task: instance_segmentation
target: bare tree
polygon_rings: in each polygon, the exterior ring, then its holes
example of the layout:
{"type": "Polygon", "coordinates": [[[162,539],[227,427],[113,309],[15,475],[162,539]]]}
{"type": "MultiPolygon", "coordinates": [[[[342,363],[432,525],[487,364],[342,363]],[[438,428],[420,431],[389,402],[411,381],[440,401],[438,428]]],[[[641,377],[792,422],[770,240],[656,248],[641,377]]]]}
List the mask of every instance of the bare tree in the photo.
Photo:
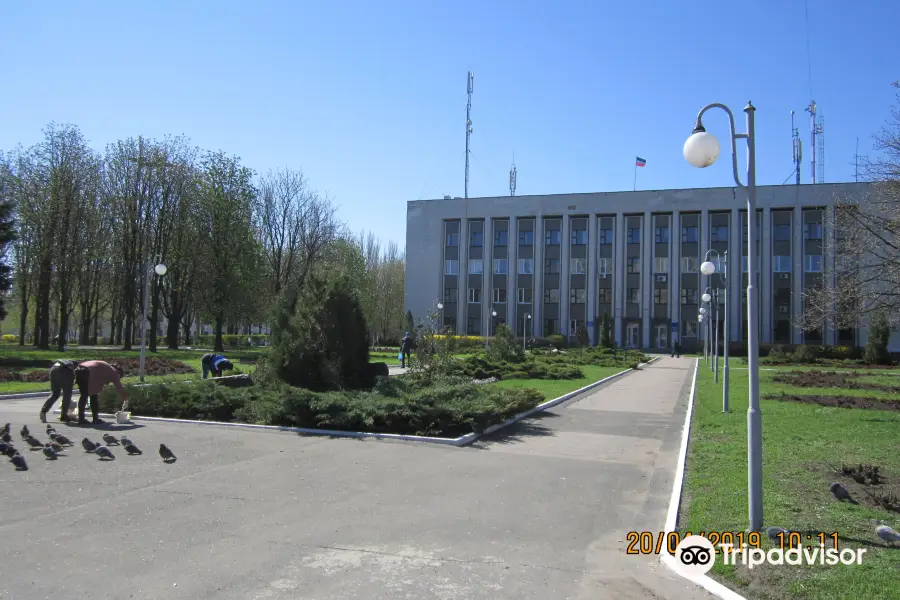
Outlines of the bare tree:
{"type": "Polygon", "coordinates": [[[825,243],[825,266],[821,285],[811,287],[804,294],[804,312],[795,318],[797,324],[808,330],[820,329],[823,325],[838,329],[857,327],[865,323],[877,313],[885,313],[892,325],[900,325],[900,94],[897,103],[892,109],[891,117],[874,139],[881,156],[865,163],[866,178],[872,182],[871,191],[862,198],[846,196],[837,199],[833,216],[826,221],[824,229],[834,238],[825,243]]]}

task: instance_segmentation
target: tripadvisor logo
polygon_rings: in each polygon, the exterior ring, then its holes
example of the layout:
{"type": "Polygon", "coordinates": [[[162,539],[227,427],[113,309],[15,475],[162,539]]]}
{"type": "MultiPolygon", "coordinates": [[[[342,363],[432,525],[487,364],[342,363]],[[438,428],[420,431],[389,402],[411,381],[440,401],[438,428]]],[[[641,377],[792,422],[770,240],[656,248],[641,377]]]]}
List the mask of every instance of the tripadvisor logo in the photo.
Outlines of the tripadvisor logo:
{"type": "MultiPolygon", "coordinates": [[[[820,565],[825,566],[862,564],[862,559],[866,549],[843,549],[827,548],[823,545],[808,547],[799,547],[786,550],[779,548],[766,550],[747,546],[738,547],[728,544],[719,544],[718,551],[722,557],[722,564],[727,565],[741,564],[752,568],[765,564],[774,565],[811,566],[820,565]]],[[[674,569],[681,575],[692,578],[704,575],[714,567],[717,550],[706,537],[692,535],[683,539],[676,548],[674,569]]]]}

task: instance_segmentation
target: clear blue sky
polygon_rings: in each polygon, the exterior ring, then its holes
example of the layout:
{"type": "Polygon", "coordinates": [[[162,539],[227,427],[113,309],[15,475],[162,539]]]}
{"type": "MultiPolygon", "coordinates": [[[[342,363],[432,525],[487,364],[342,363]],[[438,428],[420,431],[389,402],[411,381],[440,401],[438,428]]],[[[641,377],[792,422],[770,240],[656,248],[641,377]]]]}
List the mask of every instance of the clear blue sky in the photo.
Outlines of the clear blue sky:
{"type": "MultiPolygon", "coordinates": [[[[313,186],[335,198],[342,218],[355,230],[366,229],[404,245],[406,200],[463,195],[466,71],[475,72],[470,197],[508,194],[508,170],[515,151],[519,195],[632,189],[635,155],[648,161],[638,172],[638,189],[733,185],[728,159],[702,171],[685,163],[681,149],[697,111],[708,102],[723,102],[739,113],[749,99],[757,106],[759,184],[781,184],[791,172],[790,110],[796,110],[805,152],[803,182],[809,181],[809,122],[804,109],[813,98],[825,118],[826,182],[852,181],[856,137],[863,155],[871,150],[871,134],[881,126],[898,91],[889,84],[900,78],[899,2],[819,0],[809,2],[811,62],[808,58],[804,0],[588,2],[505,1],[401,2],[153,1],[5,2],[0,25],[3,83],[0,95],[0,149],[37,142],[49,121],[76,123],[96,149],[126,136],[184,134],[197,146],[234,153],[259,172],[282,166],[302,168],[313,186]]],[[[728,121],[722,112],[706,120],[707,128],[724,140],[728,121]]]]}

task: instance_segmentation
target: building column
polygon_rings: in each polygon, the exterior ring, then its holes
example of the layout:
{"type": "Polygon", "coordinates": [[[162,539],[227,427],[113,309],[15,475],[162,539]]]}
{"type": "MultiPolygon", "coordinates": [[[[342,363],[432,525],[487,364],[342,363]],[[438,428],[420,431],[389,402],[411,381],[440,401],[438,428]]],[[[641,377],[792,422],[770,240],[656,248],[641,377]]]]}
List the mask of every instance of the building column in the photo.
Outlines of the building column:
{"type": "MultiPolygon", "coordinates": [[[[791,291],[791,304],[792,318],[802,315],[803,304],[802,299],[802,294],[804,283],[803,257],[804,251],[803,226],[803,217],[801,207],[795,206],[792,212],[792,225],[791,230],[792,248],[791,252],[792,264],[791,291]]],[[[802,344],[804,339],[804,330],[791,324],[791,338],[793,344],[802,344]]]]}
{"type": "Polygon", "coordinates": [[[570,264],[569,215],[563,214],[561,220],[561,235],[560,246],[561,244],[560,261],[560,328],[564,336],[567,340],[573,332],[569,332],[570,296],[570,264]]]}
{"type": "Polygon", "coordinates": [[[600,341],[595,339],[596,319],[598,311],[597,291],[598,285],[597,263],[598,255],[597,232],[597,216],[591,213],[588,217],[588,232],[587,273],[587,283],[586,326],[588,330],[589,342],[591,346],[597,345],[600,341]]]}
{"type": "Polygon", "coordinates": [[[483,271],[482,318],[481,333],[485,336],[489,336],[493,334],[492,327],[492,318],[490,313],[493,308],[493,266],[492,262],[493,258],[493,240],[492,221],[491,217],[486,217],[483,224],[483,271]]]}
{"type": "Polygon", "coordinates": [[[516,310],[518,301],[517,284],[517,262],[518,236],[518,230],[517,217],[510,215],[508,225],[508,244],[507,299],[507,316],[506,321],[514,336],[517,331],[517,312],[516,310]]]}
{"type": "Polygon", "coordinates": [[[641,263],[641,288],[642,342],[642,348],[650,348],[651,342],[651,324],[652,294],[653,248],[654,241],[653,234],[653,218],[651,212],[644,212],[643,219],[643,236],[641,263]]]}
{"type": "Polygon", "coordinates": [[[772,286],[772,263],[771,208],[763,208],[760,240],[760,270],[758,303],[759,317],[762,324],[762,334],[760,338],[762,343],[771,343],[773,338],[772,305],[773,301],[772,286]]]}
{"type": "Polygon", "coordinates": [[[460,225],[459,250],[458,288],[457,321],[456,331],[458,335],[467,335],[467,322],[466,318],[467,314],[468,298],[467,294],[468,284],[468,250],[470,241],[468,235],[468,218],[460,218],[460,225]]]}
{"type": "MultiPolygon", "coordinates": [[[[823,221],[823,258],[824,262],[822,276],[822,283],[829,291],[828,298],[832,299],[832,312],[835,308],[834,293],[836,283],[834,269],[836,242],[834,227],[835,211],[834,206],[827,206],[823,221]]],[[[824,344],[832,346],[837,344],[837,333],[834,320],[824,327],[824,344]]]]}
{"type": "Polygon", "coordinates": [[[741,227],[740,212],[739,208],[733,208],[730,213],[730,224],[729,231],[727,275],[729,322],[729,339],[735,341],[741,340],[742,329],[741,325],[742,317],[742,243],[743,233],[741,227]]]}
{"type": "Polygon", "coordinates": [[[532,316],[533,337],[537,338],[543,336],[541,314],[544,287],[543,282],[544,267],[543,262],[543,251],[544,241],[543,232],[544,228],[543,217],[543,213],[538,213],[535,218],[534,231],[534,268],[533,281],[534,287],[533,291],[532,316]]]}
{"type": "Polygon", "coordinates": [[[680,257],[681,243],[680,220],[680,211],[674,209],[670,222],[670,231],[669,254],[670,258],[669,273],[669,290],[670,318],[672,323],[676,323],[677,329],[673,332],[670,326],[671,345],[678,339],[680,343],[683,326],[680,321],[681,314],[680,309],[680,257]]]}
{"type": "Polygon", "coordinates": [[[615,215],[614,252],[614,269],[613,294],[615,322],[615,342],[618,346],[622,346],[624,334],[623,327],[623,311],[625,287],[624,278],[625,228],[625,217],[621,212],[615,215]]]}

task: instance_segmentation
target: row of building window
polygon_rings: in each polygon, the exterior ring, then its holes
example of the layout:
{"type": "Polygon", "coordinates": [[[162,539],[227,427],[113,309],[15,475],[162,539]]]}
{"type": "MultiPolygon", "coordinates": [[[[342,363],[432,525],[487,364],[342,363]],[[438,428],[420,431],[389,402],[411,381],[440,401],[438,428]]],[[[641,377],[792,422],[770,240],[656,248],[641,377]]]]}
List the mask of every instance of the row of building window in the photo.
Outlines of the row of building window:
{"type": "MultiPolygon", "coordinates": [[[[777,255],[772,257],[772,270],[776,273],[792,273],[793,260],[791,256],[781,256],[777,255]]],[[[804,255],[803,260],[803,271],[809,273],[818,273],[822,271],[822,255],[804,255]]],[[[697,257],[681,257],[681,273],[698,273],[701,262],[697,257]]],[[[571,258],[569,274],[576,275],[587,274],[587,258],[571,258]]],[[[653,274],[665,274],[669,272],[669,257],[654,257],[653,274]]],[[[534,258],[518,259],[518,274],[530,275],[534,273],[534,258]]],[[[628,257],[626,263],[626,273],[637,274],[641,273],[642,261],[640,257],[628,257]]],[[[605,279],[610,273],[611,259],[601,256],[598,260],[598,276],[605,279]]],[[[560,259],[545,259],[544,264],[544,274],[555,274],[560,272],[560,259]]],[[[508,274],[508,259],[494,259],[492,273],[498,275],[508,274]]],[[[483,259],[469,259],[468,264],[468,274],[483,274],[483,259]]],[[[445,261],[444,275],[459,275],[459,260],[452,259],[445,261]]],[[[727,273],[727,265],[720,259],[713,258],[711,262],[715,264],[717,273],[727,273]]],[[[747,256],[742,256],[742,273],[748,273],[747,256]]]]}
{"type": "MultiPolygon", "coordinates": [[[[681,288],[680,293],[681,305],[698,305],[699,291],[694,288],[681,288]]],[[[669,305],[669,288],[653,288],[653,303],[657,305],[669,305]]],[[[582,288],[571,288],[569,300],[570,304],[585,304],[587,300],[586,290],[582,288]]],[[[533,290],[529,288],[517,288],[517,303],[522,304],[530,304],[533,299],[533,290]]],[[[556,288],[549,288],[544,290],[544,303],[560,303],[560,290],[556,288]]],[[[507,290],[503,288],[493,288],[492,299],[493,304],[505,304],[507,300],[507,290]]],[[[468,303],[477,304],[482,303],[482,288],[468,288],[468,303]]],[[[633,287],[627,289],[626,303],[640,304],[640,288],[633,287]]],[[[611,304],[611,289],[601,287],[598,291],[598,303],[603,304],[611,304]]],[[[453,303],[457,302],[457,288],[447,287],[444,291],[444,302],[453,303]]],[[[724,297],[720,297],[719,303],[724,303],[724,297]]]]}
{"type": "MultiPolygon", "coordinates": [[[[804,240],[823,240],[823,227],[821,223],[807,223],[803,225],[804,240]]],[[[696,243],[700,241],[699,226],[683,226],[681,230],[681,243],[696,243]]],[[[791,240],[791,224],[779,224],[772,227],[774,241],[787,242],[791,240]]],[[[729,242],[729,226],[710,226],[710,242],[729,242]]],[[[573,229],[571,233],[571,245],[586,245],[588,241],[588,231],[584,229],[573,229]]],[[[561,230],[546,230],[545,235],[545,245],[559,245],[561,241],[561,230]]],[[[656,243],[669,243],[669,227],[656,227],[654,231],[654,239],[656,243]]],[[[494,232],[494,247],[504,247],[508,245],[508,230],[499,230],[494,232]]],[[[609,245],[613,244],[613,230],[609,228],[599,229],[599,245],[609,245]]],[[[641,228],[627,228],[626,232],[627,244],[641,243],[641,228]]],[[[534,238],[534,231],[519,231],[519,246],[533,246],[534,238]]],[[[470,247],[483,247],[483,231],[473,231],[470,235],[470,247]]],[[[446,233],[446,245],[450,247],[458,247],[460,234],[456,232],[446,233]]],[[[759,239],[759,228],[755,238],[759,239]]]]}

